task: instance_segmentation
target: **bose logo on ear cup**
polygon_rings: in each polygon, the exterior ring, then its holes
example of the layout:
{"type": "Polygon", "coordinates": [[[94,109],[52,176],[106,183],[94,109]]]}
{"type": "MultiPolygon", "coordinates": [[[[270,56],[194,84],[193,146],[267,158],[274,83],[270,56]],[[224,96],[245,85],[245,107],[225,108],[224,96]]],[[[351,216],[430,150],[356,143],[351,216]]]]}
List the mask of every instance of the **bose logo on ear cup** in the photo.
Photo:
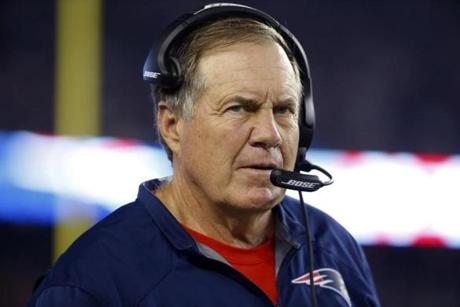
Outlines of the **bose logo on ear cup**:
{"type": "Polygon", "coordinates": [[[144,71],[143,76],[144,77],[152,78],[157,79],[159,76],[160,78],[161,73],[157,72],[148,71],[144,71]]]}

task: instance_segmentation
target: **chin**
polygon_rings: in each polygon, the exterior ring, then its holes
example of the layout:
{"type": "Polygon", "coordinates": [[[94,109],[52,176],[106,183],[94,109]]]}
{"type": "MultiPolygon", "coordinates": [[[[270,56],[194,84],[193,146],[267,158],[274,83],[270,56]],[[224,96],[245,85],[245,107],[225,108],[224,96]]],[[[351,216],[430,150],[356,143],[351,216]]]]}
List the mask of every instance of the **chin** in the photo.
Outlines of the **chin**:
{"type": "Polygon", "coordinates": [[[245,198],[238,201],[240,205],[237,207],[244,208],[249,210],[264,211],[270,210],[274,207],[281,201],[285,194],[285,190],[279,188],[271,189],[266,188],[261,190],[260,188],[253,191],[248,191],[245,198]]]}

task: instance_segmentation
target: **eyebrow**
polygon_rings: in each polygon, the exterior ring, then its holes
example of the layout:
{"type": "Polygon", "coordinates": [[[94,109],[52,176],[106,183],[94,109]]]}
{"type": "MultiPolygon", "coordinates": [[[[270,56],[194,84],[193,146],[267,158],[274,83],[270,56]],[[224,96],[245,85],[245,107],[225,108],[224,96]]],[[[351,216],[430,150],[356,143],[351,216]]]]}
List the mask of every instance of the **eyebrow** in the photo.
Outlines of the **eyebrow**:
{"type": "MultiPolygon", "coordinates": [[[[236,95],[227,101],[237,102],[246,107],[251,108],[249,109],[255,108],[262,104],[261,102],[255,99],[243,97],[243,96],[236,95]]],[[[297,107],[301,104],[296,102],[298,100],[290,97],[280,101],[276,101],[274,104],[275,108],[277,106],[288,106],[297,107]]]]}
{"type": "Polygon", "coordinates": [[[261,102],[255,99],[245,97],[237,95],[233,97],[228,101],[237,102],[243,106],[244,107],[249,109],[250,110],[255,110],[259,107],[258,106],[262,104],[261,102]]]}
{"type": "Polygon", "coordinates": [[[300,103],[299,99],[295,99],[290,97],[285,99],[277,102],[278,105],[287,106],[297,107],[297,109],[300,105],[300,103]]]}

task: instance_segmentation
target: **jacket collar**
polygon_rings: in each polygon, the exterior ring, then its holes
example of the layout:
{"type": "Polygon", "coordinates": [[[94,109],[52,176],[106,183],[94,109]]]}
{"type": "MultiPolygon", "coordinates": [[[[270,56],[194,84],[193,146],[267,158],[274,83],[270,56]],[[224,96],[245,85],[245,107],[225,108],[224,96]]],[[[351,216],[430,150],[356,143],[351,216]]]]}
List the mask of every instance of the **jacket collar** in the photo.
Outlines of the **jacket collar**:
{"type": "MultiPolygon", "coordinates": [[[[147,211],[160,230],[174,247],[179,250],[191,250],[198,251],[197,245],[192,237],[184,230],[180,224],[159,199],[151,192],[160,187],[162,181],[158,179],[154,179],[143,183],[139,186],[138,199],[147,211]]],[[[277,241],[283,241],[294,247],[299,248],[305,240],[305,228],[302,223],[297,219],[291,207],[299,204],[298,203],[292,204],[293,200],[286,197],[281,203],[272,210],[275,215],[275,221],[276,237],[277,241]]]]}
{"type": "Polygon", "coordinates": [[[192,237],[184,230],[180,224],[159,199],[152,192],[160,187],[161,183],[160,179],[155,179],[143,183],[139,186],[138,199],[150,215],[154,222],[158,227],[162,233],[175,248],[179,250],[197,250],[196,244],[192,237]]]}

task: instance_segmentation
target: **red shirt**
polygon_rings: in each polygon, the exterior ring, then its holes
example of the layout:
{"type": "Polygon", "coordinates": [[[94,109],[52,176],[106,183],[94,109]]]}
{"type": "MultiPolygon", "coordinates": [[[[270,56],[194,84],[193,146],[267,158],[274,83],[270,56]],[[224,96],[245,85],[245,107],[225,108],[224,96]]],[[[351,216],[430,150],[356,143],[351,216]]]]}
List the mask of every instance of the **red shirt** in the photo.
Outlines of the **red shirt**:
{"type": "Polygon", "coordinates": [[[277,303],[277,293],[275,271],[274,239],[271,238],[255,248],[250,248],[248,249],[235,247],[228,245],[206,236],[189,228],[184,226],[185,230],[197,241],[211,248],[217,252],[230,263],[233,267],[235,269],[245,276],[260,288],[270,299],[275,306],[277,303]]]}

